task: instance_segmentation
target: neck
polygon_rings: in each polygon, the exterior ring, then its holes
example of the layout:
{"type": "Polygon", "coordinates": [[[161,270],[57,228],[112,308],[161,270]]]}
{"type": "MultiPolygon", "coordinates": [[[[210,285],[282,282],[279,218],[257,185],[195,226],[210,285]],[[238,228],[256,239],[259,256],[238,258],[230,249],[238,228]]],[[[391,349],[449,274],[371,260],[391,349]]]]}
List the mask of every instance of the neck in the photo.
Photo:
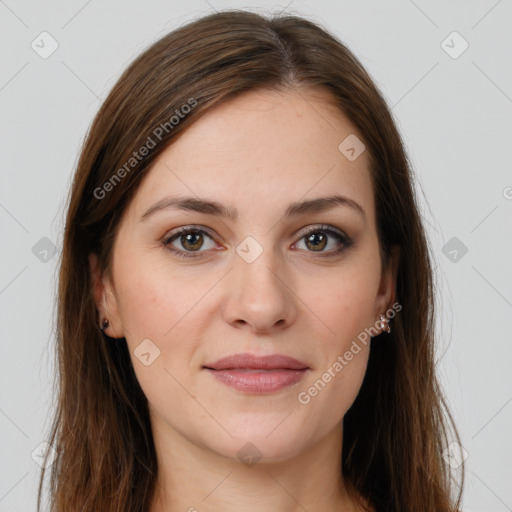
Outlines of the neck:
{"type": "Polygon", "coordinates": [[[307,510],[317,510],[351,512],[356,510],[352,499],[347,493],[341,470],[342,424],[337,425],[326,437],[293,458],[281,461],[267,462],[260,461],[253,465],[245,464],[212,451],[206,447],[196,445],[172,429],[161,419],[154,418],[153,433],[157,453],[158,477],[151,512],[211,512],[221,510],[225,512],[254,512],[264,510],[273,510],[281,512],[303,512],[307,510]]]}

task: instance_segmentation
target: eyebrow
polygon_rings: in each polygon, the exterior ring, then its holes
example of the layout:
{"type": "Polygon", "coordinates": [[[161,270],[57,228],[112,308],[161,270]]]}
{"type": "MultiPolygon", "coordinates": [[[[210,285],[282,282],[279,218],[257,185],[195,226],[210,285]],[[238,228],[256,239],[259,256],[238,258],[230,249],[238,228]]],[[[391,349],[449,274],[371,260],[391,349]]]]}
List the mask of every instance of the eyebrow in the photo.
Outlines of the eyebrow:
{"type": "MultiPolygon", "coordinates": [[[[238,218],[238,213],[236,209],[221,204],[217,202],[195,197],[165,197],[149,208],[141,217],[141,221],[145,221],[150,217],[160,211],[171,208],[218,216],[234,221],[238,218]]],[[[347,197],[339,195],[316,198],[314,199],[292,203],[288,206],[283,217],[286,218],[307,214],[323,212],[334,208],[338,206],[343,206],[348,207],[356,211],[366,220],[366,213],[359,203],[347,197]]]]}

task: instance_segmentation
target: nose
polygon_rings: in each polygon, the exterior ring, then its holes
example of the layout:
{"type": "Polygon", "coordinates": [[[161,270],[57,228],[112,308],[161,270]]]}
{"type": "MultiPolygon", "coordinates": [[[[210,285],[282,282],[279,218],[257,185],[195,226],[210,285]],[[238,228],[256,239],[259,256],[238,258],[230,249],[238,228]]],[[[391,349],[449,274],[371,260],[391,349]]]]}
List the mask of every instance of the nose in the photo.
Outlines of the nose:
{"type": "Polygon", "coordinates": [[[236,328],[245,328],[259,334],[269,334],[288,327],[294,322],[297,312],[293,285],[289,273],[285,272],[284,265],[277,261],[277,257],[272,249],[265,249],[254,261],[248,262],[237,254],[234,261],[234,267],[228,275],[225,283],[227,292],[224,303],[223,312],[225,321],[236,328]]]}

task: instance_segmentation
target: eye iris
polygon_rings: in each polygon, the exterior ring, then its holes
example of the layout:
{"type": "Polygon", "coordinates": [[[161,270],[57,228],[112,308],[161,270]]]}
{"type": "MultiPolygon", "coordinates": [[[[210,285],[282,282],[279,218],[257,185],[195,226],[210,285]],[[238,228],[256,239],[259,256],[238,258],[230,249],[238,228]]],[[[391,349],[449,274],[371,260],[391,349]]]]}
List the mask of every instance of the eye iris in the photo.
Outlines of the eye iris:
{"type": "Polygon", "coordinates": [[[313,244],[313,251],[318,251],[324,249],[327,243],[327,237],[323,234],[316,232],[311,234],[306,237],[306,242],[307,246],[311,241],[313,244]]]}
{"type": "Polygon", "coordinates": [[[181,236],[181,242],[184,248],[192,250],[199,249],[203,244],[203,238],[201,234],[196,232],[192,233],[188,233],[181,236]],[[194,241],[195,238],[198,238],[199,240],[195,242],[194,241]]]}

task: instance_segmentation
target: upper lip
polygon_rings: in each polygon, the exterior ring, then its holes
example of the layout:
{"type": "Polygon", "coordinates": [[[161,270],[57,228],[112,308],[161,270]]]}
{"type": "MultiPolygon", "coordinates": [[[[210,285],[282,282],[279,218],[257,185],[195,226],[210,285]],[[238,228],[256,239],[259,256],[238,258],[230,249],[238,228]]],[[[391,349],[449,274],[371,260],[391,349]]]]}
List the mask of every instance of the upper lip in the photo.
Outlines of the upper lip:
{"type": "Polygon", "coordinates": [[[204,365],[205,368],[217,370],[236,369],[262,369],[266,370],[277,369],[284,369],[301,370],[309,368],[308,365],[291,357],[279,354],[264,356],[263,357],[250,354],[237,354],[225,357],[213,363],[204,365]]]}

